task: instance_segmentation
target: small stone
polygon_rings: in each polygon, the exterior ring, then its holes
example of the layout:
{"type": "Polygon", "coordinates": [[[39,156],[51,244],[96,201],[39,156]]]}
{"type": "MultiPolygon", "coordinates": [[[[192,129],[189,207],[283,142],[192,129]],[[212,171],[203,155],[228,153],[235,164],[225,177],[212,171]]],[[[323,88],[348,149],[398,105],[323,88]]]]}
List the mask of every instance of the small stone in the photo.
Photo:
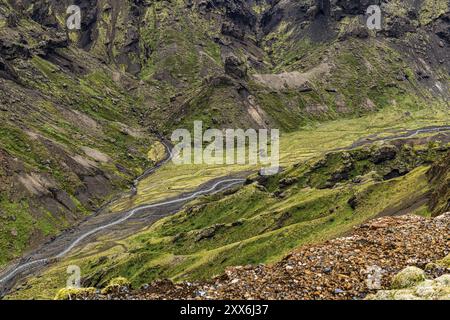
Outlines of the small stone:
{"type": "Polygon", "coordinates": [[[203,297],[206,296],[206,292],[201,290],[200,290],[198,291],[197,292],[197,296],[203,297]]]}

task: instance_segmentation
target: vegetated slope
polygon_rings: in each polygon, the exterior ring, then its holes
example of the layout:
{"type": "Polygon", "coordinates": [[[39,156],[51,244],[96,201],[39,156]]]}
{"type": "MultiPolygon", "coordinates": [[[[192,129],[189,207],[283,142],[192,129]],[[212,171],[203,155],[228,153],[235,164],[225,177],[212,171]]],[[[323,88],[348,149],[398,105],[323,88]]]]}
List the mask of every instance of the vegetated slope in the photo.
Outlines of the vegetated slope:
{"type": "Polygon", "coordinates": [[[228,266],[276,261],[296,247],[343,234],[353,226],[377,216],[415,213],[430,216],[430,193],[434,186],[426,174],[429,164],[445,155],[447,148],[415,150],[407,146],[383,146],[346,152],[331,153],[316,162],[300,164],[275,177],[250,180],[247,186],[230,195],[213,197],[197,201],[178,214],[163,220],[148,230],[126,242],[130,251],[111,260],[102,259],[86,268],[85,284],[97,286],[116,276],[125,276],[137,285],[158,278],[170,278],[177,280],[207,278],[220,273],[228,266]]]}
{"type": "Polygon", "coordinates": [[[450,211],[450,161],[448,157],[442,160],[434,165],[428,173],[428,175],[434,185],[433,192],[431,196],[430,207],[434,216],[450,211]]]}
{"type": "Polygon", "coordinates": [[[211,280],[203,282],[184,282],[176,284],[167,280],[159,280],[133,290],[129,281],[123,278],[113,279],[100,293],[94,288],[78,289],[63,289],[56,295],[57,299],[142,299],[146,300],[163,299],[304,299],[394,299],[398,300],[423,299],[450,300],[450,257],[449,252],[450,212],[432,219],[409,215],[397,217],[385,217],[373,220],[352,230],[348,236],[317,244],[305,246],[292,252],[281,261],[273,265],[243,266],[228,268],[224,274],[211,280]]]}
{"type": "Polygon", "coordinates": [[[141,101],[129,91],[136,83],[128,75],[108,67],[86,52],[71,46],[66,35],[33,21],[27,14],[13,9],[11,3],[0,1],[0,8],[0,175],[0,266],[18,256],[25,250],[40,243],[76,222],[102,205],[118,191],[127,189],[135,177],[153,164],[147,159],[146,154],[154,140],[139,124],[145,113],[141,101]]]}
{"type": "MultiPolygon", "coordinates": [[[[291,132],[313,122],[360,116],[391,106],[400,106],[405,118],[413,117],[409,111],[438,106],[440,110],[448,110],[449,50],[448,1],[381,1],[384,17],[383,31],[369,32],[362,21],[366,6],[357,1],[137,1],[76,1],[82,8],[83,23],[81,32],[66,32],[64,28],[68,1],[2,1],[1,5],[0,30],[2,36],[1,85],[5,88],[2,130],[9,130],[4,149],[2,202],[4,237],[6,261],[25,248],[32,230],[35,241],[70,224],[63,221],[41,222],[42,212],[61,210],[72,205],[59,190],[64,190],[76,208],[61,212],[87,212],[105,200],[112,190],[123,187],[148,164],[144,156],[153,139],[139,130],[139,123],[170,135],[172,129],[191,126],[193,120],[203,120],[207,127],[272,127],[291,132]],[[18,96],[25,100],[25,112],[19,112],[20,101],[8,101],[18,96]],[[29,164],[17,169],[10,158],[29,164]],[[44,208],[53,202],[57,198],[56,210],[44,208]],[[21,218],[9,213],[22,208],[21,218]],[[65,166],[67,156],[76,162],[65,166]],[[17,187],[24,185],[22,194],[17,187]]],[[[376,215],[412,211],[430,215],[427,197],[432,197],[433,210],[441,211],[446,180],[429,181],[425,173],[429,164],[437,160],[446,148],[442,147],[431,145],[428,151],[386,147],[348,155],[344,152],[325,157],[324,164],[303,163],[268,181],[258,181],[222,199],[207,199],[152,228],[137,238],[124,240],[124,248],[92,253],[91,258],[74,258],[86,274],[85,285],[103,284],[116,275],[127,275],[136,285],[162,276],[178,279],[207,277],[222,272],[225,266],[276,260],[295,246],[335,236],[376,215]],[[441,192],[429,195],[430,187],[439,184],[441,192]],[[388,155],[388,159],[375,160],[377,152],[388,155]]],[[[59,264],[45,276],[55,286],[64,284],[66,274],[59,264]]]]}
{"type": "MultiPolygon", "coordinates": [[[[448,4],[447,0],[431,1],[376,1],[372,4],[381,4],[383,16],[383,31],[368,31],[364,18],[368,4],[360,1],[318,1],[312,0],[290,1],[241,0],[177,1],[79,1],[83,14],[82,31],[68,33],[71,40],[80,47],[152,85],[144,95],[153,105],[152,120],[168,133],[175,127],[191,127],[193,120],[203,120],[207,126],[222,127],[277,127],[287,130],[295,130],[313,120],[324,120],[365,114],[396,103],[417,107],[445,101],[449,96],[448,84],[449,58],[448,4]]],[[[22,1],[21,6],[29,12],[31,18],[52,28],[63,30],[65,11],[70,1],[51,1],[38,5],[32,1],[22,1]]]]}

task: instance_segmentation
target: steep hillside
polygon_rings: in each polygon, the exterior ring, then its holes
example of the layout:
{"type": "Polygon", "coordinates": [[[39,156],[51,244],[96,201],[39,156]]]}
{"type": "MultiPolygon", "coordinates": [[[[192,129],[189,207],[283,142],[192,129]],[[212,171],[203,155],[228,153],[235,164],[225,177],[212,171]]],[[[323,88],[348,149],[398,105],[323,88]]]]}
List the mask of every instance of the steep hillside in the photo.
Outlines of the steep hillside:
{"type": "MultiPolygon", "coordinates": [[[[447,1],[376,1],[370,4],[381,4],[383,15],[383,31],[369,31],[365,24],[364,15],[368,5],[358,1],[317,1],[313,0],[291,1],[246,0],[176,1],[100,1],[79,1],[84,15],[81,31],[68,33],[74,43],[105,61],[143,80],[153,87],[143,94],[152,105],[152,120],[164,130],[180,126],[191,126],[193,120],[202,120],[211,126],[263,127],[271,126],[293,131],[313,120],[322,120],[359,115],[381,109],[393,103],[428,106],[448,99],[449,41],[447,1]]],[[[21,5],[35,21],[63,31],[64,13],[70,1],[49,1],[40,6],[31,1],[23,1],[21,5]]]]}
{"type": "Polygon", "coordinates": [[[110,68],[84,51],[70,46],[66,35],[45,27],[13,9],[10,4],[2,1],[0,7],[1,16],[7,20],[0,28],[0,220],[0,265],[19,255],[26,249],[40,243],[81,219],[111,199],[116,192],[129,188],[132,180],[153,164],[147,158],[146,153],[155,139],[140,124],[145,113],[139,98],[130,92],[136,81],[124,73],[110,68]]]}
{"type": "Polygon", "coordinates": [[[434,184],[430,177],[430,164],[448,161],[448,146],[411,145],[401,143],[396,145],[367,146],[348,151],[334,152],[291,167],[281,174],[268,179],[257,176],[250,177],[245,187],[221,194],[201,198],[187,205],[179,213],[161,220],[137,235],[114,241],[103,242],[101,238],[48,269],[39,279],[31,279],[10,297],[21,298],[35,296],[50,299],[65,282],[65,270],[68,265],[79,265],[83,271],[83,287],[102,287],[115,277],[126,277],[135,288],[154,280],[170,278],[175,281],[206,279],[221,273],[229,266],[277,262],[294,248],[318,242],[345,234],[355,227],[374,217],[410,214],[430,216],[432,211],[434,184]]]}
{"type": "Polygon", "coordinates": [[[450,208],[450,154],[448,156],[438,163],[437,163],[429,170],[428,175],[434,185],[434,190],[431,197],[430,207],[435,217],[445,212],[449,212],[450,208]]]}
{"type": "Polygon", "coordinates": [[[276,262],[294,248],[337,237],[372,218],[413,213],[424,216],[437,216],[449,210],[450,53],[450,10],[448,0],[91,0],[0,0],[0,270],[2,275],[37,252],[58,234],[67,235],[84,219],[95,224],[128,214],[139,205],[161,202],[195,192],[222,178],[248,176],[245,186],[190,201],[175,215],[171,208],[161,208],[157,220],[143,216],[128,234],[123,225],[83,239],[69,256],[48,259],[40,277],[30,277],[11,292],[11,298],[52,297],[66,282],[66,266],[74,264],[83,267],[83,286],[101,287],[120,275],[126,277],[135,287],[163,277],[176,281],[206,279],[223,272],[228,266],[276,262]],[[168,139],[175,128],[191,128],[194,121],[203,120],[205,128],[281,128],[281,173],[269,178],[260,177],[255,166],[177,166],[169,161],[151,175],[146,175],[158,160],[166,159],[160,140],[168,139]],[[370,3],[380,5],[383,17],[381,30],[368,30],[365,13],[370,3]],[[66,30],[68,5],[81,7],[81,30],[66,30]]]}

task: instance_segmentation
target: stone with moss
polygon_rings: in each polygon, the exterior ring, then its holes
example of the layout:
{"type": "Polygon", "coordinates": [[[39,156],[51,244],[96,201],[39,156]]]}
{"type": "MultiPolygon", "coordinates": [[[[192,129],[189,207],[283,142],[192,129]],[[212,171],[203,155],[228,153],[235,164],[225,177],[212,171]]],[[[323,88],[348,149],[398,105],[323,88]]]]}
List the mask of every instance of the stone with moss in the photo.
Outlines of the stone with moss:
{"type": "Polygon", "coordinates": [[[425,274],[423,270],[419,268],[410,266],[404,269],[393,278],[392,283],[392,288],[395,289],[399,289],[408,288],[416,284],[425,280],[425,274]]]}
{"type": "Polygon", "coordinates": [[[57,300],[77,300],[92,299],[98,291],[94,288],[90,287],[88,288],[64,288],[59,290],[54,299],[57,300]]]}
{"type": "Polygon", "coordinates": [[[407,267],[394,277],[391,290],[381,290],[374,294],[369,295],[365,298],[368,300],[450,300],[450,274],[445,274],[433,280],[425,279],[425,275],[424,271],[416,267],[407,267]]]}
{"type": "Polygon", "coordinates": [[[374,294],[370,295],[365,299],[370,300],[450,300],[450,275],[444,275],[434,280],[426,280],[419,283],[409,288],[402,289],[386,290],[381,290],[374,294]]]}
{"type": "Polygon", "coordinates": [[[122,291],[124,289],[132,288],[131,287],[131,282],[127,279],[123,277],[119,277],[112,279],[109,283],[101,292],[104,295],[122,291]]]}
{"type": "Polygon", "coordinates": [[[443,285],[450,287],[450,274],[446,274],[444,275],[443,275],[435,279],[435,281],[443,285]]]}
{"type": "Polygon", "coordinates": [[[437,265],[442,266],[440,267],[450,268],[450,254],[448,255],[444,258],[441,260],[437,261],[437,265]]]}

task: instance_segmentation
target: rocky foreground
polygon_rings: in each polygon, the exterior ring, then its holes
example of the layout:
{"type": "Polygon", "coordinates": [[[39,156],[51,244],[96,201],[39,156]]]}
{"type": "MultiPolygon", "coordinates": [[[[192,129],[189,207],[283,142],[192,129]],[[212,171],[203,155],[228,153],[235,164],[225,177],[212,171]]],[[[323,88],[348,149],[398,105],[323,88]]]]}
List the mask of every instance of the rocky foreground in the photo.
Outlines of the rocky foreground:
{"type": "MultiPolygon", "coordinates": [[[[206,282],[184,283],[175,284],[168,280],[154,282],[134,291],[130,287],[126,279],[119,279],[101,291],[92,288],[81,290],[84,292],[71,292],[70,298],[109,299],[365,299],[450,299],[450,219],[450,212],[438,217],[430,219],[410,215],[395,217],[385,217],[373,220],[354,229],[351,235],[322,243],[303,247],[284,258],[281,262],[271,265],[235,267],[227,269],[225,274],[206,282]]],[[[68,292],[63,289],[58,298],[69,298],[68,292]]]]}

